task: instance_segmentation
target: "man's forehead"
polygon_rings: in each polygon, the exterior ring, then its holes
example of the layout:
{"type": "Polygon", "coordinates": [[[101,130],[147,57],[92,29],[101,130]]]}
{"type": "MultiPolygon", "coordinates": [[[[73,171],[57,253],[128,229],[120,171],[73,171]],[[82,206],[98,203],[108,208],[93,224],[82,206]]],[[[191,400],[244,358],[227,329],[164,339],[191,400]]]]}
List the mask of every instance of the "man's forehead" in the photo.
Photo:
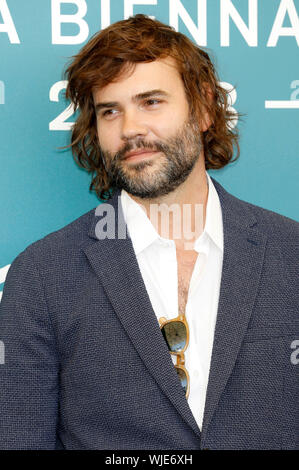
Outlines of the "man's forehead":
{"type": "Polygon", "coordinates": [[[118,94],[123,92],[127,95],[131,95],[131,97],[154,90],[161,90],[169,94],[171,90],[174,87],[176,80],[181,79],[174,59],[168,57],[164,59],[160,59],[150,62],[141,62],[133,65],[134,67],[120,75],[118,79],[115,80],[103,87],[93,89],[93,96],[96,98],[110,99],[110,95],[118,94]]]}

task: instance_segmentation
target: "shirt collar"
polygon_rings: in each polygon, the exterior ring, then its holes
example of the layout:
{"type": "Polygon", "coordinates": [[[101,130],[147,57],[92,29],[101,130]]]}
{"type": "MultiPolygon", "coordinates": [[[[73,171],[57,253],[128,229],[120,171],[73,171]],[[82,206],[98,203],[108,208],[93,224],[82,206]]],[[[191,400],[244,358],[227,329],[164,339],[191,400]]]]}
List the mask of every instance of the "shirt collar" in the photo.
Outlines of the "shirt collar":
{"type": "Polygon", "coordinates": [[[135,253],[137,255],[146,248],[158,239],[162,237],[157,232],[147,216],[145,209],[139,204],[133,200],[125,190],[121,190],[121,202],[125,220],[131,238],[135,253]]]}
{"type": "MultiPolygon", "coordinates": [[[[154,242],[158,242],[164,245],[172,245],[173,241],[161,237],[156,230],[147,216],[145,209],[141,205],[134,201],[130,195],[125,190],[121,190],[121,202],[124,216],[136,255],[145,249],[154,242]]],[[[194,243],[194,249],[200,252],[200,247],[207,235],[223,252],[223,231],[221,207],[218,195],[210,176],[206,173],[208,184],[208,196],[206,210],[206,218],[204,230],[194,243]]]]}
{"type": "Polygon", "coordinates": [[[199,236],[195,243],[194,247],[196,248],[204,234],[207,234],[218,247],[223,251],[223,230],[222,213],[221,206],[218,194],[212,181],[208,173],[206,172],[207,179],[208,183],[208,196],[206,210],[206,216],[205,225],[203,233],[199,236]]]}

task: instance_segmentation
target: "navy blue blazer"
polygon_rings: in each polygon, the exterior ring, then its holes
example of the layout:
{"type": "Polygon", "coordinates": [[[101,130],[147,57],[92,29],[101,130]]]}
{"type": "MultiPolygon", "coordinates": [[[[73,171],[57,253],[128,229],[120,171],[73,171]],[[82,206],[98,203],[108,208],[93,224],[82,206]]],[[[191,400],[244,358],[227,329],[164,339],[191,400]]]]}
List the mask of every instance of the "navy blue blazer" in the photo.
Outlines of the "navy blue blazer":
{"type": "MultiPolygon", "coordinates": [[[[93,209],[63,228],[30,245],[14,260],[7,274],[0,310],[0,338],[5,346],[5,363],[0,365],[0,449],[270,449],[298,449],[298,381],[299,363],[298,294],[299,224],[290,219],[240,200],[228,193],[213,179],[222,207],[224,231],[224,260],[216,325],[202,431],[198,428],[184,395],[146,290],[130,238],[98,240],[94,229],[99,219],[93,209]]],[[[123,216],[121,207],[118,215],[118,190],[108,202],[115,208],[116,219],[123,216]]]]}

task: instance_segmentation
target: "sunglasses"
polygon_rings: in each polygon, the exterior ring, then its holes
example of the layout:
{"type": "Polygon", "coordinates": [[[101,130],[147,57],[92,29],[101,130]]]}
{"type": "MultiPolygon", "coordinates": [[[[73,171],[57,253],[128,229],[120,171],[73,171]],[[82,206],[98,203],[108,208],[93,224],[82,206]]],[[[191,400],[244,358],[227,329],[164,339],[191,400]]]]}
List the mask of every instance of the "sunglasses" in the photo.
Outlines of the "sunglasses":
{"type": "Polygon", "coordinates": [[[159,323],[162,334],[167,344],[170,353],[176,356],[177,363],[175,366],[179,379],[183,388],[185,392],[186,398],[188,398],[189,394],[190,381],[188,372],[185,366],[185,357],[184,353],[188,345],[189,341],[189,331],[188,324],[184,315],[180,315],[174,319],[168,320],[164,317],[159,318],[159,323]]]}

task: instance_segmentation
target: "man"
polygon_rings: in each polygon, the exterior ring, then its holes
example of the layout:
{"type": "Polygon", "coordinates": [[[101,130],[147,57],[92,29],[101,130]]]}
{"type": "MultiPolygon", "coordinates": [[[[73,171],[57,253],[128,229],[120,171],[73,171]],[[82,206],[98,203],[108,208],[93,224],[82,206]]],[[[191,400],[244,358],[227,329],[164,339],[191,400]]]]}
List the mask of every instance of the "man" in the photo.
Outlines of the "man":
{"type": "Polygon", "coordinates": [[[185,37],[168,26],[141,14],[112,25],[94,36],[74,59],[67,71],[67,95],[81,112],[72,132],[72,149],[77,162],[93,174],[91,187],[105,202],[65,227],[32,244],[15,259],[8,273],[0,309],[0,338],[5,345],[5,363],[0,366],[1,391],[0,448],[19,449],[298,449],[298,386],[295,349],[298,336],[298,223],[287,218],[237,199],[207,174],[206,170],[220,168],[232,161],[238,133],[229,125],[234,116],[228,109],[226,92],[221,88],[208,55],[185,37]]]}

